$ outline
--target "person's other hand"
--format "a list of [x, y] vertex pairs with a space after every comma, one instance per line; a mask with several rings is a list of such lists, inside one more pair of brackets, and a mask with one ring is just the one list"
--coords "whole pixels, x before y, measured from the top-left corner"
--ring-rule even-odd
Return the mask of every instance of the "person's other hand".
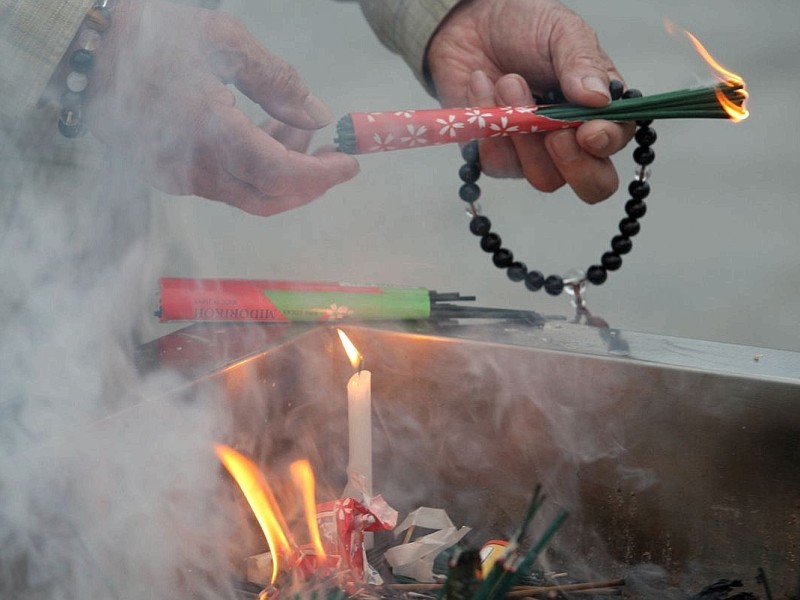
[[[595, 33], [581, 18], [555, 0], [463, 0], [446, 19], [430, 42], [427, 57], [429, 69], [439, 98], [444, 106], [524, 105], [533, 103], [532, 92], [542, 96], [549, 90], [560, 89], [569, 102], [597, 108], [609, 104], [609, 79], [622, 79], [612, 62], [599, 46]], [[609, 157], [627, 144], [633, 134], [634, 126], [597, 120], [587, 122], [575, 130], [561, 130], [543, 135], [520, 136], [482, 141], [480, 147], [481, 165], [486, 174], [502, 177], [524, 177], [538, 190], [551, 192], [568, 183], [585, 202], [594, 203], [609, 197], [618, 188], [618, 177]]]
[[[112, 12], [113, 21], [97, 51], [97, 63], [90, 77], [89, 102], [85, 116], [89, 130], [114, 151], [122, 152], [161, 190], [174, 194], [192, 194], [230, 204], [250, 213], [266, 216], [291, 209], [313, 200], [333, 186], [353, 177], [359, 170], [355, 158], [332, 150], [306, 154], [313, 130], [328, 124], [334, 117], [324, 104], [311, 94], [294, 68], [262, 47], [237, 20], [220, 13], [160, 0], [120, 1]], [[260, 127], [235, 106], [235, 95], [226, 85], [232, 84], [274, 118]]]

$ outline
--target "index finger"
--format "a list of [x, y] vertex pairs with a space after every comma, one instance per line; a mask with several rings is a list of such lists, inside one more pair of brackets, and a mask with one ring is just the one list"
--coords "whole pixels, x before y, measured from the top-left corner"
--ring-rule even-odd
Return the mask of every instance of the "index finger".
[[211, 13], [205, 23], [205, 38], [208, 44], [207, 50], [209, 66], [216, 75], [226, 82], [232, 83], [249, 98], [261, 106], [267, 113], [284, 122], [299, 128], [316, 129], [333, 122], [334, 116], [324, 103], [311, 93], [294, 67], [262, 46], [240, 22], [222, 13]]
[[359, 169], [357, 160], [352, 156], [336, 152], [310, 155], [288, 149], [267, 134], [235, 107], [223, 107], [218, 111], [216, 127], [211, 128], [217, 138], [219, 160], [223, 169], [232, 176], [249, 185], [268, 198], [291, 196], [309, 201], [321, 195], [330, 188], [355, 176]]

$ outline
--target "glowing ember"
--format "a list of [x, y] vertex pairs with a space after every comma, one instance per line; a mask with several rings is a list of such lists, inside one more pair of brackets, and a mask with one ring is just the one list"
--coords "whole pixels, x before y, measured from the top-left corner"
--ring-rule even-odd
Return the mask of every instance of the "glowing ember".
[[292, 463], [290, 467], [290, 471], [294, 484], [300, 491], [302, 495], [306, 520], [312, 544], [317, 556], [319, 560], [324, 560], [326, 555], [320, 535], [317, 519], [316, 511], [315, 490], [315, 478], [309, 462], [306, 460], [300, 460]]
[[297, 550], [287, 536], [288, 529], [274, 496], [265, 479], [255, 464], [249, 459], [232, 448], [219, 444], [214, 447], [218, 457], [240, 487], [247, 501], [254, 513], [265, 536], [272, 558], [272, 583], [276, 581], [279, 571], [281, 555], [289, 559]]

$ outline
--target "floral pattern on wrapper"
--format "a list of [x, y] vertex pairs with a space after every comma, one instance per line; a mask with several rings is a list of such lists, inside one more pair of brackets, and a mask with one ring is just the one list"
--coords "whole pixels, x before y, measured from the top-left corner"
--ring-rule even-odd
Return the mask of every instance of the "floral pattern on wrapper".
[[407, 148], [466, 142], [476, 139], [536, 133], [579, 126], [581, 121], [564, 121], [537, 114], [538, 106], [479, 107], [358, 113], [350, 113], [355, 139], [355, 154], [383, 152]]

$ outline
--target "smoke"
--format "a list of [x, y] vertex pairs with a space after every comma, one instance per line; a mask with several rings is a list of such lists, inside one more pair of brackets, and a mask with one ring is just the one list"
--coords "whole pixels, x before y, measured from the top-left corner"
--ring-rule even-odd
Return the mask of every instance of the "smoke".
[[[71, 142], [58, 138], [55, 112], [43, 108], [28, 124], [0, 125], [0, 365], [0, 596], [6, 599], [171, 598], [190, 590], [198, 597], [226, 597], [231, 511], [218, 504], [219, 471], [211, 444], [226, 435], [228, 425], [214, 397], [160, 398], [161, 391], [181, 383], [165, 373], [142, 377], [131, 359], [157, 277], [167, 271], [176, 274], [174, 255], [164, 256], [165, 240], [153, 239], [145, 185], [138, 173], [89, 138]], [[550, 498], [547, 507], [568, 506], [574, 513], [553, 546], [562, 557], [603, 542], [585, 523], [595, 520], [610, 530], [621, 525], [613, 518], [638, 509], [630, 523], [643, 525], [641, 535], [623, 530], [627, 559], [640, 560], [647, 525], [670, 515], [644, 515], [635, 493], [659, 486], [654, 471], [624, 460], [631, 443], [622, 424], [632, 419], [631, 404], [650, 390], [620, 389], [599, 362], [579, 365], [555, 356], [533, 363], [501, 353], [466, 353], [440, 372], [431, 373], [428, 366], [442, 363], [402, 343], [400, 349], [364, 348], [377, 373], [397, 375], [391, 384], [376, 376], [376, 451], [381, 453], [380, 490], [401, 509], [434, 502], [448, 509], [458, 522], [501, 534], [510, 532], [522, 513], [534, 482], [542, 482]], [[445, 203], [430, 201], [452, 193], [457, 156], [425, 154], [390, 167], [373, 157], [356, 195], [351, 188], [309, 212], [277, 220], [270, 247], [285, 245], [265, 266], [264, 252], [251, 249], [266, 237], [264, 222], [236, 217], [237, 241], [219, 226], [218, 212], [209, 213], [207, 229], [223, 239], [215, 250], [236, 267], [236, 275], [391, 280], [478, 292], [482, 303], [531, 302], [524, 289], [505, 291], [489, 263], [473, 266], [473, 241]], [[408, 74], [386, 76], [397, 57], [362, 51], [371, 33], [351, 39], [323, 6], [314, 5], [299, 21], [324, 34], [355, 50], [347, 60], [320, 60], [316, 52], [297, 52], [320, 82], [336, 81], [323, 95], [339, 103], [334, 110], [400, 108], [394, 103], [408, 97]], [[605, 296], [615, 312], [637, 328], [652, 329], [654, 318], [694, 336], [733, 334], [718, 298], [740, 298], [715, 284], [698, 286], [674, 304], [658, 281], [658, 265], [645, 259], [626, 267], [637, 293], [626, 295], [620, 286]], [[346, 457], [339, 432], [346, 430], [341, 403], [290, 413], [289, 427], [263, 443], [292, 456], [301, 452], [341, 473]], [[779, 319], [764, 322], [762, 302], [751, 302], [751, 338], [793, 347], [792, 329]], [[287, 49], [299, 43], [292, 16], [302, 3], [283, 2], [269, 8], [275, 36], [282, 32]], [[298, 391], [330, 402], [327, 377], [267, 397], [300, 402]], [[583, 264], [584, 246], [553, 241], [552, 264]], [[528, 206], [530, 191], [516, 183], [526, 207], [498, 208], [498, 214], [534, 215], [543, 222], [559, 222]], [[659, 596], [662, 572], [643, 568], [644, 596]], [[655, 407], [669, 435], [690, 424], [662, 417], [671, 407]], [[707, 159], [708, 147], [697, 143], [697, 155], [683, 147], [687, 166]], [[731, 403], [705, 403], [708, 414], [731, 417]], [[683, 450], [675, 445], [651, 450], [665, 464]], [[674, 505], [701, 495], [689, 484], [674, 493]], [[587, 490], [602, 500], [594, 513], [577, 503]], [[764, 222], [763, 202], [752, 210], [744, 193], [735, 215], [759, 209], [758, 222]], [[674, 256], [674, 235], [649, 256]], [[685, 196], [690, 203], [709, 178], [705, 170]], [[701, 319], [686, 326], [686, 296]], [[753, 253], [748, 262], [764, 278], [762, 253]], [[794, 198], [780, 186], [772, 189], [772, 203]], [[255, 421], [246, 441], [262, 439], [265, 429]], [[259, 381], [253, 381], [253, 403], [265, 401]], [[396, 236], [398, 224], [412, 225], [416, 235]], [[527, 233], [528, 219], [518, 217], [520, 238]], [[703, 248], [689, 248], [690, 261], [706, 254]], [[360, 242], [341, 244], [341, 230]], [[732, 198], [724, 192], [716, 198], [728, 208]], [[746, 179], [751, 168], [728, 169]], [[708, 290], [710, 311], [703, 310], [703, 290]], [[407, 106], [430, 100], [420, 92]], [[115, 112], [127, 119], [127, 106], [120, 103]], [[741, 273], [729, 285], [740, 291]], [[773, 211], [787, 228], [794, 222]], [[747, 189], [747, 181], [724, 189]], [[797, 238], [789, 230], [779, 242]], [[563, 227], [573, 219], [564, 209]], [[319, 237], [307, 244], [309, 229]], [[711, 219], [695, 218], [698, 228]]]
[[0, 597], [7, 599], [75, 600], [87, 598], [172, 598], [191, 592], [198, 597], [227, 598], [227, 555], [219, 540], [226, 540], [227, 516], [213, 500], [219, 496], [219, 474], [211, 443], [224, 433], [225, 421], [212, 397], [152, 400], [181, 382], [168, 373], [141, 374], [132, 359], [144, 313], [154, 305], [149, 290], [163, 266], [163, 257], [150, 235], [147, 185], [120, 159], [110, 155], [90, 137], [76, 142], [59, 139], [56, 112], [42, 108], [31, 121], [0, 123], [0, 281], [0, 362], [3, 366], [0, 388]]

